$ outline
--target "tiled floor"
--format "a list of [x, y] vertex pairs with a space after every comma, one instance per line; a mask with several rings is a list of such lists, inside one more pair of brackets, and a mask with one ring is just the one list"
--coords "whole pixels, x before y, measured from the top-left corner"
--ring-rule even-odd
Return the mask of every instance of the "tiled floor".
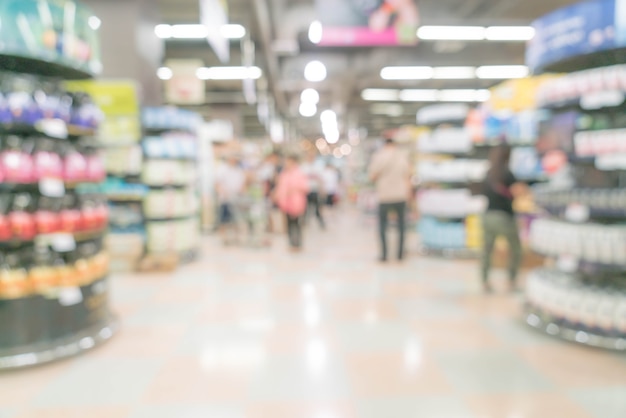
[[123, 329], [110, 343], [80, 358], [26, 371], [0, 375], [0, 418], [459, 418], [626, 418], [626, 356], [577, 347], [548, 338], [525, 327], [521, 319], [519, 297], [503, 293], [486, 297], [479, 292], [475, 262], [414, 257], [402, 264], [379, 265], [375, 263], [376, 251], [372, 226], [358, 216], [345, 216], [326, 233], [310, 228], [305, 253], [288, 255], [281, 236], [271, 250], [223, 248], [207, 237], [202, 260], [170, 275], [116, 276], [112, 282], [113, 307], [123, 319]]

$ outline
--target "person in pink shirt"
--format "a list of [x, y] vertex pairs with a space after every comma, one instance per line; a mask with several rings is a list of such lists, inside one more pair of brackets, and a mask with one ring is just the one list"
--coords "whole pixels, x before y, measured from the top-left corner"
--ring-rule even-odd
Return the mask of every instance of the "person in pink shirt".
[[284, 168], [278, 178], [274, 198], [277, 205], [286, 216], [287, 224], [287, 229], [291, 251], [299, 251], [302, 247], [302, 222], [307, 206], [307, 197], [309, 190], [309, 182], [307, 177], [301, 170], [299, 166], [297, 157], [291, 156], [286, 159]]

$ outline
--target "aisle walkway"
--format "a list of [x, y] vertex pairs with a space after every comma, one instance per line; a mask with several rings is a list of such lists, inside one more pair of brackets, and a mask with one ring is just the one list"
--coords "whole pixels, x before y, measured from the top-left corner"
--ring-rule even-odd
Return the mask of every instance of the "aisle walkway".
[[343, 218], [341, 229], [322, 233], [313, 226], [307, 237], [306, 251], [299, 255], [287, 255], [281, 238], [272, 250], [224, 249], [207, 237], [202, 260], [171, 275], [118, 276], [112, 281], [114, 306], [123, 319], [123, 330], [110, 343], [79, 359], [0, 377], [0, 418], [432, 418], [626, 418], [626, 358], [557, 342], [526, 328], [520, 319], [519, 300], [506, 295], [482, 296], [476, 283], [475, 263], [413, 257], [404, 264], [378, 265], [372, 231], [364, 228], [359, 216]]

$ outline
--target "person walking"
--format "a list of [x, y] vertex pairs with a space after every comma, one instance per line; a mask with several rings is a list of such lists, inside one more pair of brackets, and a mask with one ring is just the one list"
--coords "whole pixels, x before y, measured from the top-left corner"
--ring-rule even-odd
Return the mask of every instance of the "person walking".
[[490, 159], [491, 167], [483, 184], [483, 194], [487, 197], [488, 203], [487, 211], [483, 216], [483, 236], [484, 242], [481, 266], [481, 276], [484, 289], [488, 292], [492, 291], [489, 278], [494, 247], [497, 237], [502, 236], [507, 240], [510, 253], [508, 272], [511, 287], [515, 288], [517, 275], [520, 267], [522, 256], [522, 251], [518, 227], [513, 209], [514, 187], [517, 181], [509, 168], [511, 150], [510, 146], [503, 144], [491, 150]]
[[404, 251], [406, 230], [406, 216], [407, 202], [410, 191], [410, 168], [407, 156], [397, 145], [392, 138], [387, 138], [383, 147], [374, 155], [369, 168], [369, 177], [374, 183], [379, 206], [379, 228], [381, 253], [380, 262], [386, 262], [388, 258], [387, 231], [390, 213], [396, 214], [399, 232], [398, 252], [397, 256], [399, 261], [403, 260], [405, 255]]
[[219, 204], [219, 228], [222, 239], [224, 245], [230, 245], [236, 242], [239, 237], [237, 213], [237, 201], [245, 190], [246, 182], [246, 173], [241, 166], [239, 159], [234, 156], [230, 156], [225, 163], [219, 167], [216, 178], [216, 187]]
[[285, 161], [285, 166], [278, 178], [274, 195], [275, 200], [277, 205], [284, 214], [286, 219], [288, 237], [291, 251], [300, 251], [302, 247], [303, 234], [302, 229], [303, 218], [307, 209], [307, 195], [309, 192], [309, 182], [307, 177], [302, 171], [299, 166], [297, 157], [293, 156], [289, 156]]
[[319, 223], [321, 229], [325, 229], [326, 226], [322, 211], [322, 201], [321, 196], [323, 177], [322, 167], [318, 164], [317, 159], [315, 154], [311, 154], [306, 162], [302, 167], [302, 172], [307, 176], [309, 184], [309, 190], [307, 198], [307, 206], [306, 217], [308, 218], [313, 213], [314, 213]]

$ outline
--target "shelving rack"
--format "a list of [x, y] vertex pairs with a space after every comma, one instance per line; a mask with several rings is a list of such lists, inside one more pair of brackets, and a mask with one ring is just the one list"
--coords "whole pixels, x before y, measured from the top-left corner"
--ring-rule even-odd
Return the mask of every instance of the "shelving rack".
[[470, 110], [469, 106], [464, 104], [452, 104], [450, 105], [435, 105], [422, 108], [417, 115], [418, 125], [429, 127], [430, 131], [418, 139], [418, 152], [421, 156], [417, 170], [417, 180], [420, 185], [418, 207], [421, 217], [418, 227], [422, 244], [421, 252], [427, 254], [465, 258], [478, 256], [481, 245], [479, 214], [484, 210], [484, 200], [472, 194], [473, 186], [484, 179], [488, 166], [483, 150], [474, 147], [469, 131], [463, 127]]
[[[94, 202], [104, 202], [95, 177], [75, 179], [70, 175], [70, 153], [83, 162], [86, 156], [76, 152], [79, 148], [90, 154], [88, 166], [100, 170], [101, 165], [94, 153], [95, 124], [84, 123], [79, 116], [82, 105], [78, 96], [73, 96], [72, 110], [63, 106], [70, 97], [63, 87], [63, 80], [92, 78], [102, 66], [99, 60], [98, 33], [87, 24], [92, 11], [77, 3], [74, 19], [63, 18], [63, 6], [59, 2], [42, 0], [5, 0], [0, 6], [0, 36], [3, 41], [0, 47], [0, 68], [3, 78], [19, 79], [20, 88], [2, 92], [10, 95], [18, 92], [30, 104], [29, 108], [14, 112], [12, 108], [3, 108], [0, 136], [7, 147], [3, 151], [3, 174], [0, 178], [0, 200], [13, 200], [11, 208], [2, 208], [3, 229], [7, 237], [0, 242], [0, 370], [32, 366], [79, 354], [109, 340], [116, 331], [117, 321], [108, 308], [108, 258], [101, 245], [106, 232], [106, 214], [94, 212]], [[34, 172], [42, 171], [28, 179], [13, 181], [6, 170], [12, 159], [19, 158], [20, 163], [11, 170], [26, 173], [31, 150], [12, 148], [12, 138], [20, 138], [22, 145], [30, 140], [44, 154], [41, 161], [53, 162], [55, 174], [42, 169], [45, 165], [32, 156]], [[16, 25], [21, 20], [27, 20], [36, 31], [27, 37]], [[61, 201], [66, 200], [87, 199], [87, 204], [78, 208], [73, 204], [67, 206]], [[41, 10], [45, 10], [52, 21], [42, 21]], [[44, 104], [40, 94], [35, 98], [35, 89], [46, 93]], [[55, 142], [49, 150], [43, 144], [50, 139]], [[32, 213], [35, 200], [39, 206], [36, 213]], [[63, 173], [57, 170], [63, 163]], [[85, 167], [79, 162], [80, 172]]]
[[546, 82], [539, 93], [540, 105], [552, 113], [536, 148], [549, 160], [564, 163], [547, 184], [535, 189], [536, 201], [545, 208], [547, 218], [534, 224], [531, 234], [531, 243], [536, 250], [544, 253], [553, 260], [551, 267], [533, 272], [529, 278], [526, 293], [526, 322], [531, 326], [550, 334], [576, 343], [620, 351], [626, 350], [626, 236], [624, 223], [626, 219], [626, 203], [623, 192], [626, 185], [626, 151], [621, 130], [625, 128], [626, 66], [622, 64], [626, 41], [622, 36], [613, 37], [601, 44], [587, 45], [588, 34], [575, 38], [581, 41], [566, 48], [549, 41], [557, 36], [567, 36], [571, 28], [558, 24], [564, 19], [584, 19], [587, 23], [585, 30], [597, 32], [610, 29], [612, 33], [623, 33], [626, 27], [615, 19], [615, 1], [604, 0], [581, 3], [564, 8], [535, 22], [536, 39], [531, 42], [528, 53], [528, 62], [532, 70], [568, 72], [565, 76]]

